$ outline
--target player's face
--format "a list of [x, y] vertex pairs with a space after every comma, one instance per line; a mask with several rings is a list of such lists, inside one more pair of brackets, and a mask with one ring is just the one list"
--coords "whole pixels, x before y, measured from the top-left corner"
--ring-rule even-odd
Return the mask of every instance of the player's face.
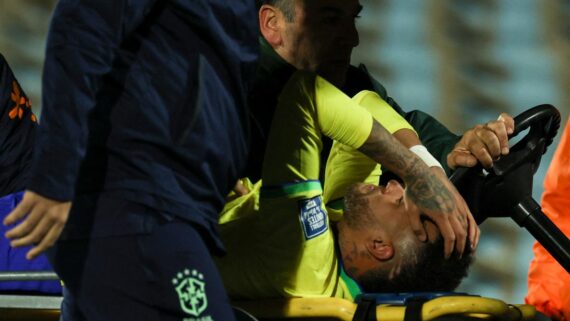
[[394, 180], [390, 180], [385, 186], [380, 186], [372, 184], [357, 183], [350, 188], [351, 199], [365, 201], [367, 202], [374, 219], [383, 224], [396, 220], [401, 221], [400, 225], [404, 223], [410, 223], [407, 219], [407, 211], [411, 210], [406, 197], [404, 188], [400, 183]]
[[[419, 214], [419, 210], [406, 196], [404, 187], [397, 181], [391, 180], [384, 186], [380, 186], [372, 184], [357, 183], [351, 187], [347, 193], [346, 200], [361, 201], [366, 201], [369, 209], [367, 217], [349, 218], [352, 219], [361, 219], [367, 221], [370, 226], [379, 226], [388, 233], [393, 240], [402, 239], [408, 239], [413, 236], [413, 243], [419, 246], [421, 243], [417, 239], [411, 225], [410, 217], [414, 216]], [[423, 225], [428, 235], [428, 240], [433, 241], [438, 237], [439, 233], [435, 224], [428, 220], [423, 220]]]
[[[345, 216], [339, 228], [341, 246], [341, 250], [347, 271], [354, 277], [358, 277], [369, 271], [380, 268], [390, 275], [398, 274], [403, 266], [409, 264], [415, 264], [424, 244], [416, 236], [412, 228], [410, 217], [418, 215], [420, 211], [407, 199], [404, 187], [393, 179], [385, 186], [379, 186], [372, 184], [359, 183], [351, 186], [345, 196]], [[434, 223], [424, 219], [423, 224], [428, 236], [428, 240], [435, 241], [439, 233]]]

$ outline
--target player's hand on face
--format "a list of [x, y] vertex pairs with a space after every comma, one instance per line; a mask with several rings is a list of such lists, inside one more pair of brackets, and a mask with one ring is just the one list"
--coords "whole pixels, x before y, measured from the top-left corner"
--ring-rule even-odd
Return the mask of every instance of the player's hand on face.
[[493, 161], [498, 159], [501, 156], [507, 155], [509, 151], [508, 136], [514, 132], [514, 121], [512, 117], [506, 113], [502, 113], [497, 120], [489, 122], [483, 125], [478, 125], [466, 131], [460, 140], [455, 146], [453, 150], [448, 154], [447, 159], [448, 166], [453, 169], [460, 167], [473, 167], [479, 162], [486, 168], [492, 167]]
[[32, 249], [27, 253], [26, 258], [31, 260], [39, 255], [53, 245], [60, 235], [67, 220], [69, 212], [71, 206], [71, 202], [63, 202], [49, 199], [31, 191], [26, 191], [20, 204], [4, 219], [3, 224], [6, 225], [16, 224], [16, 226], [10, 229], [5, 235], [10, 241], [11, 247], [17, 247], [33, 245]]
[[[478, 244], [479, 234], [479, 229], [467, 205], [462, 197], [449, 180], [442, 169], [433, 166], [430, 170], [432, 173], [431, 178], [432, 182], [428, 182], [423, 186], [415, 191], [412, 186], [407, 186], [406, 192], [409, 197], [423, 214], [429, 217], [437, 226], [444, 241], [444, 252], [446, 257], [450, 256], [454, 250], [461, 256], [464, 251], [467, 238], [469, 236], [473, 251]], [[419, 217], [412, 216], [410, 217], [412, 228], [420, 240], [424, 242], [427, 238], [427, 233]]]

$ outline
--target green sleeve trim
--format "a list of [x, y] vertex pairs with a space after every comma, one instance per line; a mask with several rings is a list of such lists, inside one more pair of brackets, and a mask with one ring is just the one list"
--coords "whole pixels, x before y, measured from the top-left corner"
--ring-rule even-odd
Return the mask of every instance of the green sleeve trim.
[[301, 196], [302, 195], [307, 194], [307, 192], [313, 192], [322, 193], [322, 187], [320, 181], [316, 180], [312, 180], [310, 181], [306, 181], [295, 183], [285, 184], [277, 186], [270, 186], [261, 188], [261, 197], [264, 198], [291, 197]]
[[363, 292], [362, 291], [360, 287], [354, 279], [347, 275], [341, 263], [340, 270], [340, 277], [341, 279], [345, 284], [353, 300], [359, 295]]

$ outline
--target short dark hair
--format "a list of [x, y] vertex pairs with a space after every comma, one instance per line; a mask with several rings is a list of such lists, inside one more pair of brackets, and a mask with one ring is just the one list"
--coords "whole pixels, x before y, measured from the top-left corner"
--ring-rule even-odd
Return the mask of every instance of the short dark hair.
[[265, 4], [273, 6], [277, 8], [282, 11], [285, 17], [288, 22], [293, 22], [295, 17], [295, 1], [297, 0], [261, 0], [259, 1], [258, 2], [258, 7], [261, 7], [261, 5]]
[[374, 293], [393, 293], [416, 292], [447, 292], [454, 291], [459, 285], [461, 281], [468, 273], [468, 269], [473, 260], [470, 243], [468, 239], [462, 258], [454, 252], [449, 259], [445, 259], [443, 239], [440, 237], [433, 243], [427, 242], [420, 248], [417, 259], [413, 263], [409, 262], [403, 265], [399, 273], [391, 278], [389, 276], [389, 272], [380, 268], [366, 272], [356, 279], [365, 292]]

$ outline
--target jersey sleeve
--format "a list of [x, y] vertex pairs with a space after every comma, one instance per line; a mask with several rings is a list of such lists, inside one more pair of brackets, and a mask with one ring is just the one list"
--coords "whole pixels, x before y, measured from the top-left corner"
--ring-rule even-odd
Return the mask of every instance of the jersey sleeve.
[[363, 145], [366, 140], [369, 136], [372, 129], [372, 116], [370, 112], [358, 105], [356, 101], [351, 99], [333, 85], [321, 77], [316, 76], [315, 83], [315, 91], [316, 111], [318, 122], [323, 134], [334, 140], [342, 143], [356, 149]]
[[266, 187], [296, 182], [318, 180], [320, 172], [320, 152], [322, 148], [321, 134], [354, 148], [359, 148], [369, 136], [372, 129], [372, 117], [369, 112], [360, 106], [337, 88], [321, 77], [309, 72], [298, 71], [290, 79], [281, 93], [269, 134], [262, 172], [262, 178]]
[[395, 111], [401, 115], [411, 124], [418, 134], [422, 143], [429, 151], [441, 164], [449, 176], [453, 171], [448, 167], [446, 159], [448, 155], [454, 147], [456, 143], [460, 140], [461, 136], [453, 133], [436, 119], [430, 115], [422, 111], [418, 110], [405, 111], [388, 93], [385, 87], [382, 85], [368, 73], [365, 66], [361, 65], [359, 68], [369, 80], [374, 91], [378, 93]]
[[[351, 184], [358, 182], [378, 184], [382, 171], [381, 172], [381, 165], [376, 162], [352, 147], [335, 141], [328, 159], [325, 172], [324, 201], [327, 206], [328, 213], [330, 218], [335, 221], [341, 219], [343, 204], [342, 200], [346, 190]], [[412, 126], [376, 93], [371, 91], [361, 91], [351, 99], [369, 112], [373, 117], [377, 121], [392, 134], [400, 130], [405, 129], [415, 131]]]

